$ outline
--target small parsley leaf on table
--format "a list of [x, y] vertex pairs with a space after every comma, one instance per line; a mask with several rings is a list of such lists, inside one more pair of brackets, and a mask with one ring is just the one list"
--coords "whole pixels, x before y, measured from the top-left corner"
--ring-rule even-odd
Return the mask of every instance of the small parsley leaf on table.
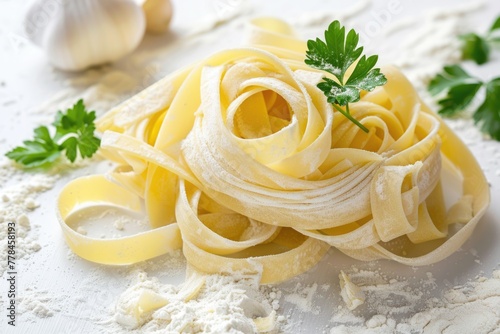
[[496, 44], [500, 42], [500, 36], [497, 34], [500, 30], [500, 16], [496, 18], [496, 19], [485, 36], [481, 36], [475, 33], [471, 33], [465, 34], [460, 36], [463, 42], [462, 51], [462, 58], [472, 60], [480, 65], [486, 63], [489, 59], [490, 54], [491, 50], [491, 46], [495, 46]]
[[471, 76], [458, 65], [454, 65], [450, 66], [445, 66], [443, 73], [437, 75], [430, 83], [428, 89], [431, 94], [436, 95], [444, 91], [447, 91], [447, 96], [437, 102], [441, 107], [438, 113], [451, 116], [460, 111], [464, 110], [471, 102], [476, 94], [483, 85], [481, 81]]
[[61, 155], [63, 151], [68, 159], [72, 162], [76, 160], [79, 151], [81, 158], [90, 158], [98, 149], [100, 145], [100, 139], [94, 135], [95, 129], [94, 123], [96, 116], [94, 111], [88, 112], [85, 107], [83, 100], [79, 100], [75, 105], [64, 113], [60, 111], [56, 114], [55, 120], [52, 124], [55, 128], [54, 136], [51, 136], [49, 129], [45, 126], [38, 127], [34, 131], [34, 139], [23, 141], [24, 146], [19, 146], [8, 152], [6, 156], [28, 168], [40, 167], [44, 167], [55, 162]]
[[[318, 38], [307, 42], [307, 47], [305, 63], [313, 68], [325, 71], [333, 75], [337, 80], [326, 77], [317, 85], [319, 89], [323, 91], [329, 103], [332, 103], [333, 107], [354, 123], [364, 131], [368, 133], [368, 129], [350, 115], [349, 104], [360, 100], [360, 94], [362, 90], [370, 91], [379, 86], [384, 85], [387, 81], [384, 75], [380, 73], [380, 69], [374, 67], [379, 57], [374, 55], [367, 58], [365, 55], [361, 56], [364, 47], [358, 47], [359, 35], [352, 28], [346, 35], [345, 31], [345, 27], [341, 26], [339, 21], [333, 21], [325, 32], [325, 42]], [[348, 70], [357, 60], [354, 69], [346, 80], [346, 74]], [[339, 107], [345, 105], [345, 110]]]
[[476, 124], [480, 124], [482, 131], [489, 134], [494, 140], [500, 141], [500, 77], [499, 77], [492, 80], [486, 84], [486, 94], [485, 99], [483, 103], [477, 110], [473, 116], [474, 120]]
[[55, 143], [50, 135], [48, 128], [45, 125], [34, 129], [34, 138], [31, 140], [27, 140], [23, 142], [24, 146], [17, 147], [6, 154], [7, 158], [14, 160], [27, 167], [40, 167], [51, 163], [58, 159], [60, 155], [59, 146]]
[[480, 36], [475, 33], [469, 33], [460, 36], [463, 42], [462, 53], [462, 58], [471, 60], [475, 61], [479, 65], [486, 63], [489, 59], [490, 47], [486, 39]]
[[438, 101], [440, 108], [437, 112], [446, 116], [451, 116], [466, 109], [477, 95], [479, 91], [485, 90], [483, 103], [474, 111], [473, 118], [475, 123], [480, 125], [482, 131], [488, 134], [494, 139], [500, 141], [500, 77], [493, 79], [489, 82], [485, 83], [471, 76], [458, 65], [454, 65], [444, 67], [444, 71], [436, 76], [430, 83], [428, 87], [429, 92], [434, 95], [440, 94], [445, 92], [446, 96]]

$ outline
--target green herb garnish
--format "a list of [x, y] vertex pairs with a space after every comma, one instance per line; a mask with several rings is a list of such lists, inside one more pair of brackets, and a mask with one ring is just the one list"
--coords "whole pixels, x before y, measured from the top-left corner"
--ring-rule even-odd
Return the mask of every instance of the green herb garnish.
[[486, 84], [485, 100], [476, 111], [473, 116], [475, 123], [481, 125], [481, 130], [484, 132], [489, 134], [494, 140], [500, 141], [500, 77], [497, 77]]
[[[358, 121], [350, 114], [349, 107], [349, 103], [360, 101], [360, 94], [361, 90], [372, 91], [375, 87], [383, 85], [388, 81], [378, 68], [373, 68], [378, 60], [378, 56], [374, 55], [367, 58], [365, 55], [361, 56], [364, 47], [357, 47], [359, 40], [359, 35], [352, 28], [348, 33], [346, 37], [345, 31], [345, 27], [341, 26], [339, 21], [333, 21], [325, 32], [325, 43], [318, 38], [307, 42], [307, 47], [305, 63], [314, 68], [329, 72], [338, 80], [334, 80], [326, 77], [316, 86], [323, 91], [329, 103], [332, 103], [333, 107], [354, 123], [364, 131], [370, 131]], [[346, 79], [346, 71], [358, 60], [351, 74]], [[345, 105], [345, 110], [340, 107]]]
[[472, 77], [459, 66], [457, 65], [453, 65], [451, 66], [445, 66], [444, 71], [436, 76], [430, 83], [428, 88], [431, 95], [436, 95], [444, 91], [448, 91], [446, 97], [438, 101], [438, 103], [441, 107], [438, 113], [451, 116], [467, 107], [470, 103], [483, 84], [480, 80]]
[[478, 79], [471, 76], [458, 65], [444, 66], [444, 71], [436, 76], [429, 84], [428, 89], [431, 94], [436, 95], [446, 91], [446, 96], [438, 101], [441, 108], [437, 112], [447, 116], [452, 116], [468, 107], [481, 89], [485, 87], [485, 97], [483, 102], [474, 112], [473, 117], [476, 124], [480, 124], [483, 132], [487, 133], [496, 140], [500, 140], [500, 76], [486, 83]]
[[489, 59], [490, 51], [492, 47], [500, 45], [500, 15], [492, 25], [489, 30], [485, 36], [480, 36], [475, 33], [470, 33], [459, 36], [463, 40], [462, 53], [462, 59], [469, 59], [474, 61], [478, 64], [482, 64], [486, 63]]
[[27, 140], [23, 142], [24, 146], [19, 146], [5, 154], [7, 157], [29, 168], [47, 166], [56, 161], [64, 150], [66, 156], [71, 162], [75, 161], [79, 153], [82, 158], [91, 158], [100, 146], [100, 139], [94, 136], [95, 126], [94, 121], [96, 117], [94, 111], [88, 112], [85, 107], [81, 98], [72, 108], [63, 113], [59, 110], [53, 125], [55, 128], [55, 133], [52, 137], [49, 130], [46, 126], [40, 126], [34, 130], [34, 136], [33, 140]]

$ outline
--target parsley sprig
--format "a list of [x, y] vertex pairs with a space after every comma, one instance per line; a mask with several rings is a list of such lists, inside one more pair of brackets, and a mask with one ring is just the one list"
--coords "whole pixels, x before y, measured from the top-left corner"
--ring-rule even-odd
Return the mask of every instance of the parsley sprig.
[[438, 101], [441, 108], [437, 112], [444, 115], [452, 116], [458, 112], [464, 110], [471, 102], [476, 94], [483, 85], [483, 82], [478, 79], [471, 76], [458, 65], [453, 65], [451, 66], [445, 66], [442, 73], [438, 74], [430, 83], [428, 88], [430, 93], [433, 95], [437, 95], [442, 92], [446, 91], [447, 95]]
[[[388, 81], [378, 68], [373, 68], [378, 60], [378, 56], [374, 55], [367, 58], [365, 55], [361, 56], [364, 47], [357, 47], [359, 40], [359, 35], [352, 28], [346, 35], [345, 31], [345, 27], [341, 26], [339, 21], [333, 21], [325, 32], [325, 42], [318, 38], [307, 42], [307, 47], [305, 63], [313, 68], [325, 71], [333, 75], [337, 80], [324, 77], [317, 87], [324, 92], [328, 102], [332, 103], [333, 107], [364, 131], [370, 131], [350, 114], [349, 107], [349, 103], [360, 101], [360, 94], [361, 90], [372, 91], [375, 87], [383, 85]], [[346, 74], [348, 70], [357, 60], [354, 69], [346, 79]], [[345, 109], [340, 108], [345, 105]]]
[[496, 47], [500, 46], [500, 16], [496, 18], [496, 19], [488, 31], [483, 37], [475, 33], [471, 33], [465, 34], [460, 36], [463, 42], [462, 51], [462, 59], [469, 59], [474, 61], [480, 65], [486, 63], [489, 59], [490, 52], [492, 47]]
[[71, 162], [75, 162], [79, 151], [81, 158], [91, 158], [100, 146], [100, 139], [94, 135], [95, 129], [95, 111], [88, 112], [82, 100], [81, 99], [64, 113], [59, 110], [56, 115], [55, 120], [52, 124], [55, 128], [55, 132], [52, 137], [47, 126], [43, 126], [37, 127], [34, 131], [34, 139], [23, 141], [24, 146], [19, 146], [5, 154], [7, 157], [29, 168], [48, 166], [57, 160], [64, 150], [66, 156]]
[[436, 76], [430, 83], [428, 89], [431, 94], [436, 95], [446, 92], [446, 95], [437, 102], [441, 107], [437, 112], [447, 116], [452, 116], [462, 111], [468, 107], [481, 90], [484, 90], [484, 99], [481, 105], [474, 111], [473, 118], [476, 124], [480, 125], [483, 132], [487, 133], [493, 138], [500, 141], [500, 76], [486, 83], [470, 75], [458, 65], [444, 66], [444, 71]]

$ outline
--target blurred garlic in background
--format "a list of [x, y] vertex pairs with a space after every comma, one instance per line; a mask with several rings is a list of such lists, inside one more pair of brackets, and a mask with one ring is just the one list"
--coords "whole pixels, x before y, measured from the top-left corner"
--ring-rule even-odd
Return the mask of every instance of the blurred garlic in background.
[[172, 17], [172, 6], [170, 0], [142, 0], [143, 2], [142, 7], [145, 14], [146, 20], [146, 31], [149, 33], [156, 34], [163, 33], [167, 31]]
[[117, 60], [134, 50], [139, 44], [143, 38], [146, 26], [145, 15], [140, 5], [135, 0], [35, 0], [30, 6], [25, 17], [24, 25], [30, 39], [44, 50], [50, 62], [56, 67], [63, 70], [78, 71], [91, 66], [103, 64]]

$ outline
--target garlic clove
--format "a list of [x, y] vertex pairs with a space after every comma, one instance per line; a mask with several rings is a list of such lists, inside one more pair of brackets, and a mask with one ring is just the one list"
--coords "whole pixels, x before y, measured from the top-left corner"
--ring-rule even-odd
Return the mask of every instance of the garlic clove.
[[146, 19], [146, 30], [148, 33], [157, 34], [163, 33], [167, 31], [172, 17], [172, 6], [170, 0], [144, 0], [142, 6]]
[[74, 71], [84, 69], [88, 67], [115, 61], [134, 50], [142, 40], [145, 29], [145, 17], [141, 7], [135, 1], [129, 0], [69, 0], [57, 2], [50, 0], [37, 0], [28, 11], [25, 20], [26, 31], [31, 40], [44, 49], [51, 63], [59, 69]]

